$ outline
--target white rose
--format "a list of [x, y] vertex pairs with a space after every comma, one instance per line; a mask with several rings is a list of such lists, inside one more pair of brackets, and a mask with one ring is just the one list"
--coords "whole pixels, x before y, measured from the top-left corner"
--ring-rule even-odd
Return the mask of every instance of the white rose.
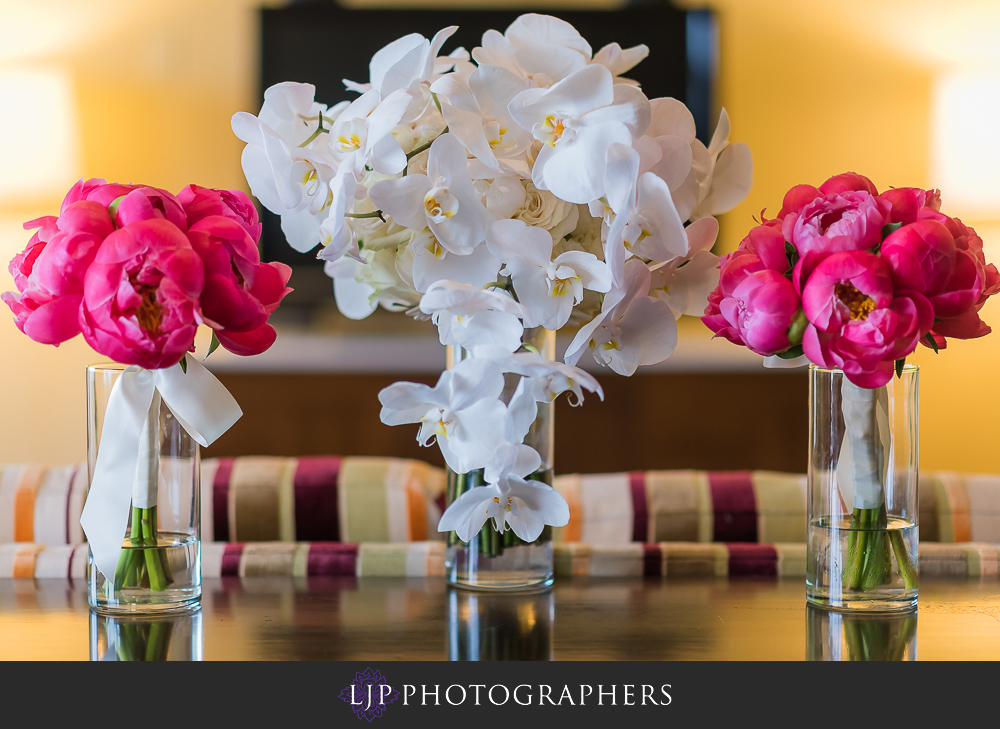
[[553, 233], [554, 240], [559, 240], [574, 229], [577, 224], [578, 209], [576, 205], [560, 199], [550, 192], [537, 189], [530, 180], [520, 180], [525, 190], [525, 201], [512, 217], [521, 220], [530, 226], [542, 228]]
[[581, 251], [593, 254], [600, 260], [604, 260], [604, 254], [602, 238], [602, 220], [591, 215], [585, 205], [577, 206], [578, 218], [575, 227], [569, 235], [555, 242], [552, 254], [554, 258], [567, 251]]

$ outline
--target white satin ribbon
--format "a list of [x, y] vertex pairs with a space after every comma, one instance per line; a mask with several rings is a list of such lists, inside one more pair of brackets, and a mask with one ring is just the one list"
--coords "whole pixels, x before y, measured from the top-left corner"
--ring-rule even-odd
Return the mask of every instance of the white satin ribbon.
[[114, 576], [129, 517], [142, 432], [155, 391], [159, 392], [163, 403], [195, 441], [206, 448], [223, 434], [243, 415], [235, 400], [218, 379], [194, 358], [186, 355], [186, 374], [179, 365], [151, 371], [134, 366], [127, 367], [115, 382], [106, 409], [99, 450], [93, 478], [80, 521], [99, 570], [106, 576]]

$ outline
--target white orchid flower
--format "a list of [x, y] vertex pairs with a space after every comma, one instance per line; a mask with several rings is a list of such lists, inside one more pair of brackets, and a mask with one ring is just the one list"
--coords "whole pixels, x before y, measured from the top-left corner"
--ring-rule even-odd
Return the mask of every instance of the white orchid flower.
[[481, 531], [487, 520], [493, 519], [496, 530], [502, 534], [508, 526], [524, 542], [533, 542], [539, 537], [545, 525], [566, 526], [570, 517], [569, 507], [563, 496], [548, 484], [524, 480], [541, 466], [541, 459], [536, 451], [525, 445], [502, 444], [495, 452], [485, 468], [486, 486], [475, 487], [465, 492], [448, 507], [438, 524], [438, 531], [455, 531], [462, 542], [468, 542]]
[[608, 151], [607, 179], [608, 183], [607, 199], [615, 214], [608, 233], [607, 258], [617, 282], [622, 283], [624, 261], [632, 255], [657, 262], [667, 261], [688, 254], [688, 240], [683, 223], [673, 203], [671, 192], [665, 181], [651, 171], [640, 175], [640, 156], [632, 147], [615, 144]]
[[628, 71], [648, 56], [649, 48], [643, 44], [627, 49], [622, 49], [618, 43], [612, 43], [603, 47], [593, 56], [592, 63], [600, 64], [608, 68], [617, 83], [624, 83], [632, 85], [639, 85], [634, 80], [619, 77], [624, 73]]
[[392, 135], [392, 131], [399, 124], [413, 97], [408, 91], [400, 89], [381, 99], [378, 91], [374, 89], [365, 93], [341, 112], [329, 131], [329, 146], [341, 161], [341, 165], [349, 165], [359, 179], [363, 176], [366, 165], [377, 172], [385, 174], [397, 174], [406, 167], [406, 155]]
[[328, 216], [319, 227], [320, 242], [323, 247], [317, 257], [326, 261], [335, 261], [346, 255], [361, 260], [356, 231], [345, 215], [353, 208], [357, 186], [355, 179], [349, 168], [345, 166], [339, 170], [330, 188], [333, 194]]
[[330, 184], [337, 171], [336, 161], [326, 146], [313, 136], [321, 115], [330, 122], [328, 114], [337, 115], [343, 108], [339, 106], [330, 111], [313, 101], [314, 87], [307, 84], [282, 83], [270, 88], [265, 92], [265, 102], [258, 117], [243, 111], [232, 116], [232, 127], [235, 134], [247, 144], [242, 155], [243, 170], [252, 192], [268, 210], [280, 215], [282, 228], [290, 245], [296, 250], [304, 252], [314, 248], [321, 240], [319, 228], [328, 215], [328, 209], [333, 200]]
[[580, 329], [566, 351], [564, 362], [575, 365], [585, 351], [590, 353], [597, 362], [622, 375], [631, 376], [639, 366], [659, 363], [671, 355], [677, 344], [677, 324], [669, 306], [663, 301], [648, 296], [651, 274], [645, 263], [638, 259], [630, 259], [624, 266], [624, 286], [614, 288], [605, 296], [600, 314]]
[[419, 422], [418, 443], [427, 447], [436, 441], [449, 467], [458, 474], [484, 467], [501, 441], [506, 408], [499, 399], [504, 385], [503, 376], [498, 366], [490, 360], [470, 358], [443, 372], [435, 386], [408, 382], [398, 382], [382, 390], [378, 395], [382, 406], [380, 420], [388, 426]]
[[551, 260], [553, 244], [551, 235], [543, 229], [526, 225], [521, 219], [497, 220], [491, 225], [487, 234], [487, 245], [506, 265], [500, 273], [510, 276], [519, 301], [527, 310], [528, 314], [524, 322], [525, 327], [543, 326], [551, 330], [557, 330], [566, 324], [575, 305], [582, 301], [584, 288], [604, 293], [610, 290], [612, 281], [611, 273], [607, 265], [592, 254], [580, 251], [568, 251]]
[[368, 194], [372, 201], [401, 225], [419, 231], [427, 227], [446, 251], [463, 255], [469, 254], [485, 239], [486, 231], [492, 217], [483, 205], [474, 187], [467, 168], [467, 153], [460, 141], [453, 134], [442, 134], [430, 147], [427, 165], [427, 174], [410, 174], [401, 178], [382, 181], [372, 186]]
[[535, 139], [543, 142], [532, 169], [532, 180], [539, 189], [548, 190], [568, 202], [586, 204], [605, 195], [605, 174], [607, 151], [612, 144], [631, 145], [632, 141], [642, 136], [649, 122], [650, 108], [648, 100], [637, 88], [622, 84], [614, 84], [610, 71], [601, 64], [590, 64], [547, 89], [528, 89], [515, 96], [508, 106], [511, 117], [523, 128], [531, 130]]
[[574, 406], [582, 405], [583, 399], [583, 389], [597, 394], [602, 401], [604, 397], [603, 389], [595, 377], [578, 367], [562, 362], [549, 360], [535, 352], [527, 351], [514, 353], [496, 361], [503, 371], [519, 374], [530, 383], [527, 388], [536, 402], [550, 403], [564, 392], [571, 392], [570, 404]]
[[697, 176], [698, 183], [697, 202], [690, 215], [691, 219], [721, 214], [731, 210], [746, 198], [752, 185], [753, 163], [749, 147], [744, 143], [730, 144], [728, 139], [730, 128], [728, 113], [722, 108], [719, 120], [707, 150], [697, 139], [692, 145], [694, 154], [693, 171]]
[[339, 311], [345, 316], [354, 320], [361, 320], [367, 318], [377, 309], [378, 305], [375, 288], [369, 284], [358, 280], [355, 275], [365, 264], [349, 256], [344, 256], [336, 260], [326, 262], [324, 266], [324, 272], [332, 279], [335, 301]]
[[673, 312], [676, 320], [682, 315], [701, 316], [704, 312], [709, 294], [718, 284], [720, 274], [719, 265], [720, 258], [710, 252], [718, 235], [719, 223], [713, 216], [697, 220], [686, 228], [690, 249], [685, 257], [672, 260], [651, 268], [650, 295], [666, 302]]
[[528, 174], [528, 166], [524, 159], [532, 141], [531, 133], [518, 126], [510, 116], [506, 106], [517, 94], [529, 88], [529, 83], [504, 68], [489, 65], [479, 67], [465, 80], [454, 74], [443, 76], [433, 83], [429, 89], [440, 96], [442, 113], [450, 132], [456, 136], [472, 155], [494, 172], [512, 169]]
[[492, 289], [480, 289], [470, 285], [442, 279], [431, 285], [420, 300], [419, 310], [431, 316], [433, 323], [438, 327], [440, 343], [447, 345], [457, 344], [475, 353], [481, 349], [496, 346], [513, 353], [520, 345], [524, 327], [520, 320], [528, 314], [525, 308], [505, 292]]
[[495, 30], [489, 30], [484, 33], [481, 46], [474, 49], [471, 55], [481, 67], [488, 65], [502, 67], [521, 77], [530, 80], [536, 87], [548, 87], [581, 69], [592, 59], [592, 48], [572, 25], [555, 17], [536, 14], [525, 14], [520, 16], [501, 34]]
[[448, 280], [471, 285], [478, 289], [496, 281], [502, 264], [499, 258], [490, 251], [485, 243], [479, 244], [471, 253], [464, 255], [447, 252], [430, 231], [426, 229], [414, 235], [410, 244], [410, 249], [413, 253], [412, 284], [417, 291], [426, 292], [432, 284], [442, 280]]
[[[378, 91], [380, 98], [385, 98], [398, 89], [415, 90], [424, 82], [429, 82], [435, 73], [436, 67], [443, 66], [441, 73], [453, 66], [456, 59], [439, 59], [438, 55], [445, 41], [457, 30], [459, 26], [450, 26], [437, 32], [430, 41], [418, 33], [413, 33], [393, 41], [375, 53], [369, 64], [370, 83], [363, 84], [343, 79], [346, 88], [363, 93], [373, 89]], [[451, 65], [446, 62], [452, 60]]]

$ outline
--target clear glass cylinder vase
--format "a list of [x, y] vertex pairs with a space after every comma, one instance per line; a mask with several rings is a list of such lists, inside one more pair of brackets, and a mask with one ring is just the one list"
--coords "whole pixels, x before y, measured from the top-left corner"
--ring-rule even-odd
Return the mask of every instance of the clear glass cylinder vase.
[[[158, 613], [189, 610], [201, 598], [200, 527], [200, 447], [156, 394], [147, 414], [146, 427], [138, 445], [139, 456], [128, 525], [123, 535], [123, 545], [114, 575], [105, 575], [98, 569], [91, 551], [88, 562], [88, 599], [92, 608], [103, 613]], [[89, 478], [92, 483], [102, 440], [121, 436], [115, 432], [103, 432], [105, 416], [114, 383], [126, 368], [122, 364], [101, 364], [87, 367], [88, 415], [88, 458]], [[147, 447], [141, 447], [148, 427]]]
[[810, 414], [807, 510], [807, 599], [814, 604], [835, 610], [888, 611], [908, 610], [916, 606], [918, 593], [918, 461], [919, 367], [907, 364], [884, 386], [872, 389], [850, 384], [843, 372], [809, 365], [809, 400]]
[[807, 611], [807, 638], [806, 659], [812, 661], [917, 661], [917, 610], [900, 613], [841, 612], [818, 608], [810, 605]]
[[[461, 588], [493, 591], [542, 589], [552, 584], [553, 574], [552, 527], [546, 526], [534, 542], [523, 542], [511, 529], [498, 534], [492, 520], [488, 520], [479, 534], [467, 543], [461, 541], [455, 532], [447, 533], [446, 576], [449, 583]], [[523, 442], [540, 453], [542, 464], [538, 470], [527, 478], [553, 486], [554, 403], [538, 403], [538, 414]], [[461, 475], [448, 469], [447, 506], [471, 488], [485, 485], [483, 468]], [[522, 344], [533, 348], [544, 357], [551, 360], [555, 358], [555, 332], [540, 327], [525, 330]], [[448, 347], [447, 367], [451, 368], [471, 355], [466, 349], [453, 345]], [[508, 375], [503, 397], [508, 403], [517, 384], [517, 377]]]
[[193, 608], [176, 614], [149, 616], [136, 615], [116, 616], [92, 612], [90, 616], [90, 661], [203, 661], [203, 640], [202, 613], [199, 605], [195, 604]]

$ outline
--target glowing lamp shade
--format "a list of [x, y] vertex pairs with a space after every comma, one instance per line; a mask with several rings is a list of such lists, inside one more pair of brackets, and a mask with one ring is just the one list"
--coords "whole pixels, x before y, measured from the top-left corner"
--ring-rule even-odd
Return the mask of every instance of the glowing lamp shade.
[[0, 199], [6, 204], [23, 200], [27, 201], [62, 193], [79, 175], [79, 152], [77, 140], [77, 121], [71, 81], [66, 73], [54, 70], [9, 71], [0, 69]]
[[997, 129], [1000, 118], [1000, 71], [987, 73], [982, 72], [956, 71], [939, 76], [935, 85], [932, 115], [932, 185], [946, 192], [948, 209], [966, 218], [980, 220], [1000, 220], [1000, 134]]

